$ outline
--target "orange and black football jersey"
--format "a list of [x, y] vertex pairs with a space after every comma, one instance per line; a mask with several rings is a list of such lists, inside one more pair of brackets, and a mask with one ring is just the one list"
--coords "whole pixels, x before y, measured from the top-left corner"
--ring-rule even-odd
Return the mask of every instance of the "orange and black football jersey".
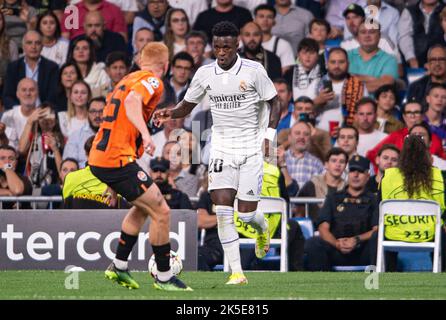
[[132, 91], [141, 95], [143, 106], [143, 116], [146, 123], [148, 122], [154, 111], [163, 93], [163, 82], [152, 73], [147, 71], [138, 71], [128, 75], [118, 83], [113, 91], [107, 98], [107, 102], [103, 112], [103, 121], [94, 140], [89, 156], [88, 163], [92, 166], [108, 168], [115, 168], [124, 166], [142, 155], [143, 151], [141, 136], [137, 128], [127, 118], [125, 106], [125, 100], [128, 94]]

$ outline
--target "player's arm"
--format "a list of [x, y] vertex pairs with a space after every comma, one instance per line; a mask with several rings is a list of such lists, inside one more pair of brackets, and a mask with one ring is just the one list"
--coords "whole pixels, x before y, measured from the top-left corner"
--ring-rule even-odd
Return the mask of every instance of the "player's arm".
[[275, 97], [268, 101], [267, 101], [271, 108], [271, 112], [270, 112], [268, 128], [276, 129], [280, 120], [281, 109], [280, 106], [280, 102], [277, 95]]
[[145, 122], [143, 116], [142, 105], [143, 107], [142, 99], [141, 95], [133, 91], [131, 91], [127, 96], [124, 102], [125, 109], [127, 117], [132, 124], [137, 128], [141, 135], [144, 149], [152, 156], [155, 149], [155, 146], [152, 140]]
[[162, 109], [155, 112], [153, 117], [155, 125], [159, 127], [165, 122], [171, 119], [183, 118], [190, 114], [193, 109], [198, 103], [189, 102], [183, 99], [182, 101], [178, 103], [175, 107]]
[[[269, 124], [265, 135], [265, 139], [271, 141], [271, 143], [273, 142], [276, 136], [276, 129], [278, 125], [280, 118], [281, 111], [280, 110], [280, 102], [277, 95], [271, 99], [267, 101], [270, 106]], [[270, 156], [269, 143], [265, 143], [265, 156], [268, 157]]]

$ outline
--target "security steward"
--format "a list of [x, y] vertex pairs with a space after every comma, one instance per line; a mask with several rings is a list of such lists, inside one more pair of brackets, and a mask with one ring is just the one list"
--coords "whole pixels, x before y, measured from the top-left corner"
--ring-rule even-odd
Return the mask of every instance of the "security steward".
[[186, 194], [174, 188], [169, 184], [168, 179], [168, 171], [170, 167], [170, 161], [161, 157], [157, 157], [150, 161], [150, 175], [152, 179], [156, 184], [160, 190], [166, 201], [171, 209], [193, 209], [190, 200]]
[[376, 265], [378, 218], [379, 206], [376, 196], [372, 193], [367, 191], [366, 186], [369, 176], [370, 161], [356, 154], [349, 162], [348, 184], [345, 190], [327, 195], [323, 206], [319, 212], [318, 229], [320, 236], [309, 239], [305, 244], [305, 252], [308, 258], [307, 269], [311, 271], [331, 271], [333, 266]]

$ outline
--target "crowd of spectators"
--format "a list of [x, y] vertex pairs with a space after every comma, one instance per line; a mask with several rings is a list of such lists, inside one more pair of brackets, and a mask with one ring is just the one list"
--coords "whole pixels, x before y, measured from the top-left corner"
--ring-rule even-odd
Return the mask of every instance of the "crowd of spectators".
[[[239, 56], [261, 63], [274, 83], [281, 103], [281, 118], [278, 129], [277, 163], [289, 197], [324, 197], [348, 190], [350, 173], [348, 163], [359, 157], [370, 160], [360, 164], [368, 166], [368, 178], [358, 190], [376, 195], [386, 169], [397, 166], [401, 148], [409, 134], [423, 135], [434, 165], [446, 171], [446, 2], [441, 0], [304, 0], [125, 0], [0, 0], [0, 195], [61, 195], [65, 177], [69, 172], [88, 167], [86, 146], [98, 130], [107, 98], [119, 81], [129, 73], [138, 70], [138, 53], [147, 42], [162, 41], [169, 47], [170, 67], [163, 81], [165, 89], [158, 108], [173, 106], [182, 99], [197, 68], [213, 62], [211, 28], [218, 21], [229, 20], [240, 28]], [[206, 97], [187, 118], [168, 122], [162, 129], [149, 125], [156, 147], [155, 156], [139, 158], [141, 166], [150, 171], [172, 208], [198, 208], [190, 199], [207, 191], [205, 174], [209, 153], [210, 129], [213, 123]], [[310, 216], [316, 226], [320, 226], [322, 205], [311, 205]], [[321, 216], [326, 219], [330, 214], [325, 207]], [[207, 226], [209, 218], [202, 218], [201, 226]], [[293, 213], [300, 216], [303, 208], [296, 208]]]

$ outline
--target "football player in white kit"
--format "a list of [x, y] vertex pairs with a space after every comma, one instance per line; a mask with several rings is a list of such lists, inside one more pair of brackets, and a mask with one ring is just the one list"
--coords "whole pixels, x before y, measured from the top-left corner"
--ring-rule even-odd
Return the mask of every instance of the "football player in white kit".
[[[261, 64], [250, 60], [243, 59], [237, 54], [239, 30], [232, 22], [224, 21], [214, 25], [212, 41], [216, 62], [200, 67], [195, 74], [183, 100], [175, 108], [158, 110], [154, 114], [154, 123], [158, 126], [170, 119], [185, 117], [208, 93], [213, 121], [211, 147], [209, 166], [209, 188], [212, 201], [216, 207], [218, 234], [232, 273], [227, 284], [247, 284], [247, 279], [241, 267], [239, 245], [239, 236], [234, 223], [234, 201], [237, 196], [239, 217], [257, 231], [255, 254], [260, 258], [265, 256], [269, 248], [270, 237], [267, 222], [262, 213], [256, 211], [260, 196], [263, 174], [263, 161], [262, 142], [265, 142], [265, 156], [269, 156], [271, 147], [276, 135], [276, 130], [280, 117], [280, 105], [274, 85]], [[267, 117], [269, 111], [269, 123]]]

